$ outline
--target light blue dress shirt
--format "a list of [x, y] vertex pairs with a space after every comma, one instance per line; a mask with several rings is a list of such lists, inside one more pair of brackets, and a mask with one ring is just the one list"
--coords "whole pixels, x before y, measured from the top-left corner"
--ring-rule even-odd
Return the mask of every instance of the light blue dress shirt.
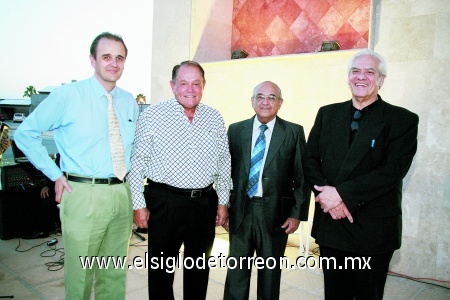
[[[59, 87], [52, 92], [25, 120], [18, 128], [14, 135], [14, 139], [19, 148], [23, 151], [33, 165], [54, 181], [64, 174], [62, 172], [89, 177], [103, 178], [114, 177], [109, 143], [106, 90], [98, 81], [95, 76], [88, 79]], [[124, 146], [127, 168], [130, 169], [130, 162], [135, 126], [138, 115], [137, 103], [132, 95], [116, 86], [111, 92], [114, 98], [113, 104], [120, 126], [120, 130]], [[43, 132], [53, 130], [56, 145], [61, 156], [60, 169], [55, 165], [39, 137]]]

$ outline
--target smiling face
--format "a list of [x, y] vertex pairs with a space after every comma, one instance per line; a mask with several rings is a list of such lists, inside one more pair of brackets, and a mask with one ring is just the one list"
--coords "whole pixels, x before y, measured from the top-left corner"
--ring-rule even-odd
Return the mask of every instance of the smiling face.
[[255, 90], [253, 97], [251, 99], [253, 108], [256, 114], [259, 121], [263, 124], [267, 123], [274, 119], [282, 105], [283, 101], [280, 94], [279, 88], [274, 83], [270, 82], [264, 82], [258, 86]]
[[365, 55], [356, 58], [353, 63], [348, 76], [348, 83], [352, 93], [352, 100], [355, 107], [362, 108], [372, 103], [377, 100], [377, 95], [379, 90], [383, 84], [384, 80], [384, 76], [381, 75], [379, 69], [379, 60], [371, 55]]
[[96, 53], [96, 57], [90, 54], [90, 58], [91, 64], [95, 70], [95, 76], [105, 89], [109, 92], [115, 87], [116, 83], [120, 78], [123, 71], [126, 58], [126, 53], [124, 45], [121, 42], [106, 38], [101, 38], [98, 44]]
[[171, 87], [175, 97], [181, 106], [182, 105], [186, 111], [190, 111], [195, 110], [195, 108], [200, 102], [202, 98], [202, 95], [205, 84], [206, 83], [200, 71], [197, 66], [187, 64], [180, 66], [177, 75], [175, 79], [170, 81]]

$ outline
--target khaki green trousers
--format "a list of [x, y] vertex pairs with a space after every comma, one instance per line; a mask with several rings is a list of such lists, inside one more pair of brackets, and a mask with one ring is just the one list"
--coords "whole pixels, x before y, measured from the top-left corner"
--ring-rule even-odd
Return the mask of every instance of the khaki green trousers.
[[115, 268], [111, 260], [108, 268], [100, 268], [96, 263], [91, 267], [83, 268], [80, 259], [88, 257], [108, 259], [108, 257], [125, 257], [127, 253], [132, 226], [132, 216], [131, 195], [128, 183], [110, 185], [106, 184], [88, 184], [69, 181], [72, 192], [64, 191], [62, 199], [60, 212], [65, 253], [64, 264], [64, 272], [66, 299], [90, 299], [93, 279], [94, 281], [95, 300], [106, 299], [124, 299], [125, 295], [126, 268]]

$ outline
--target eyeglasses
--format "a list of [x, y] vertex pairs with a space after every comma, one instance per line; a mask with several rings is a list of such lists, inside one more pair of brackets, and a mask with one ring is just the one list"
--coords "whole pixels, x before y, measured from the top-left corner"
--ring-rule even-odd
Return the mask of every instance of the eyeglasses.
[[359, 124], [358, 120], [360, 119], [362, 115], [361, 111], [357, 110], [356, 110], [353, 115], [353, 119], [351, 123], [351, 130], [354, 131], [355, 131], [359, 130]]
[[270, 95], [266, 96], [261, 94], [259, 94], [255, 97], [254, 98], [258, 103], [262, 103], [266, 99], [269, 104], [273, 104], [277, 99], [278, 101], [278, 97], [274, 96], [275, 95]]

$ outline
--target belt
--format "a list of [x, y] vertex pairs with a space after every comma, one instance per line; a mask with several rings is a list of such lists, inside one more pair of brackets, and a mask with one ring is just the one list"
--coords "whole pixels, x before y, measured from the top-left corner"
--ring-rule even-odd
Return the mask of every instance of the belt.
[[66, 174], [67, 179], [70, 181], [91, 184], [109, 184], [107, 185], [120, 184], [126, 182], [126, 181], [125, 177], [123, 181], [115, 177], [105, 178], [96, 178], [88, 177], [76, 176], [68, 174]]
[[263, 198], [261, 197], [255, 196], [251, 198], [250, 199], [247, 195], [247, 199], [252, 202], [258, 203], [262, 203], [263, 202]]
[[149, 180], [151, 184], [154, 184], [162, 188], [177, 194], [183, 196], [191, 198], [197, 198], [205, 195], [212, 188], [212, 184], [204, 188], [198, 189], [184, 189], [171, 186], [166, 184], [154, 182]]

